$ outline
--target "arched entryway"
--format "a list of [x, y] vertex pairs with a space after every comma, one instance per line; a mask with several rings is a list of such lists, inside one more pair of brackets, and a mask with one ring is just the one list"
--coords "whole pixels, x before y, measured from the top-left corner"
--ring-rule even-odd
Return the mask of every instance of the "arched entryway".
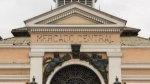
[[84, 66], [80, 65], [70, 65], [62, 68], [58, 71], [56, 73], [52, 78], [50, 84], [101, 84], [101, 82], [98, 77], [95, 73], [96, 72], [94, 72], [90, 69]]

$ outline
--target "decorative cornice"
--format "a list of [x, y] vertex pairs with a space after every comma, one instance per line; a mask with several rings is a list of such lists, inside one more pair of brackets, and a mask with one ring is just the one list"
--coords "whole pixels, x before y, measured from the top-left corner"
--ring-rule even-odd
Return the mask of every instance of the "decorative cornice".
[[122, 63], [121, 66], [122, 69], [150, 69], [150, 63]]
[[30, 69], [30, 64], [26, 63], [1, 63], [0, 65], [0, 69]]
[[122, 30], [118, 28], [109, 28], [111, 29], [107, 28], [31, 28], [30, 31], [33, 32], [119, 32]]
[[0, 75], [0, 80], [30, 80], [30, 76], [28, 75]]
[[84, 11], [77, 8], [72, 8], [74, 9], [69, 10], [55, 16], [53, 16], [47, 19], [36, 23], [37, 24], [49, 24], [55, 21], [70, 15], [74, 14], [78, 14], [82, 16], [93, 20], [102, 24], [116, 24], [112, 22], [99, 17]]
[[150, 75], [122, 75], [122, 80], [129, 80], [127, 81], [132, 80], [139, 80], [137, 81], [144, 80], [150, 80]]

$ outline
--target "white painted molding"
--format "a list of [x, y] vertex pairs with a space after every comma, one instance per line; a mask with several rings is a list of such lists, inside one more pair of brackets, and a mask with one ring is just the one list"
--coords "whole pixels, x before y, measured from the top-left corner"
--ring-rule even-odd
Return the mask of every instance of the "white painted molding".
[[[32, 52], [35, 52], [35, 56], [40, 56], [37, 54], [39, 53], [42, 52], [40, 53], [49, 52], [71, 52], [72, 51], [71, 48], [71, 44], [32, 44], [34, 43], [30, 44], [31, 46], [31, 52], [30, 57], [32, 54]], [[81, 46], [80, 51], [83, 52], [121, 52], [120, 48], [120, 44], [96, 44], [92, 43], [94, 44], [81, 44]], [[36, 53], [37, 51], [38, 53]]]
[[150, 69], [150, 63], [122, 63], [121, 66], [122, 69]]
[[44, 52], [30, 52], [29, 55], [31, 57], [43, 57], [44, 56]]
[[150, 80], [150, 75], [122, 75], [122, 80], [136, 80], [140, 81], [141, 80]]
[[116, 58], [121, 57], [122, 57], [122, 52], [107, 52], [107, 56], [110, 57], [118, 57]]
[[10, 44], [9, 45], [5, 44], [0, 44], [0, 48], [30, 48], [30, 46], [24, 46], [20, 45], [22, 46]]
[[30, 80], [30, 76], [28, 75], [0, 75], [0, 80]]
[[121, 48], [150, 48], [150, 44], [138, 44], [140, 45], [128, 46], [121, 46]]
[[28, 63], [0, 63], [0, 69], [30, 69], [30, 64]]

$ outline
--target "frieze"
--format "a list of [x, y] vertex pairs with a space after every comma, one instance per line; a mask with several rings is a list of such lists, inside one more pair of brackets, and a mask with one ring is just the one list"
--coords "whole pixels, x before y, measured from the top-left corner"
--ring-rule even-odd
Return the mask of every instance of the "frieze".
[[72, 35], [74, 34], [70, 35], [72, 34], [69, 35], [65, 34], [67, 35], [63, 34], [65, 35], [60, 35], [54, 34], [56, 35], [45, 34], [41, 34], [43, 35], [37, 35], [36, 37], [36, 41], [39, 42], [44, 42], [59, 43], [63, 43], [61, 42], [66, 43], [85, 43], [89, 42], [98, 43], [111, 43], [112, 41], [111, 39], [111, 35], [107, 35], [93, 34], [90, 35], [86, 34]]

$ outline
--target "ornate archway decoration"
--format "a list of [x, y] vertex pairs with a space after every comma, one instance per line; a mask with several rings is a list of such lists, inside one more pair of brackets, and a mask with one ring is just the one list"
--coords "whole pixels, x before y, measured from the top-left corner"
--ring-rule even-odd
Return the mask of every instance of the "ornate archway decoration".
[[107, 75], [108, 71], [105, 69], [107, 68], [108, 60], [106, 59], [102, 59], [102, 56], [97, 55], [97, 53], [93, 53], [92, 56], [87, 55], [89, 54], [81, 53], [80, 56], [80, 60], [84, 60], [88, 62], [101, 73], [103, 78], [104, 78], [105, 84], [108, 84], [108, 80]]
[[[55, 67], [57, 67], [57, 66], [61, 66], [63, 62], [67, 61], [71, 59], [71, 56], [69, 54], [66, 54], [62, 57], [59, 56], [59, 53], [56, 52], [56, 53], [54, 53], [54, 58], [49, 57], [43, 60], [43, 65], [46, 65], [45, 69], [43, 74], [43, 84], [45, 84], [49, 75], [54, 71]], [[47, 64], [47, 65], [46, 64]]]
[[[106, 78], [108, 78], [107, 74], [108, 72], [106, 68], [107, 68], [108, 60], [106, 59], [102, 59], [102, 56], [97, 55], [97, 53], [93, 53], [92, 56], [87, 55], [89, 54], [83, 53], [80, 54], [80, 46], [82, 45], [78, 44], [73, 44], [71, 45], [72, 49], [72, 55], [74, 59], [78, 59], [83, 60], [90, 63], [93, 67], [97, 69], [98, 71], [102, 76], [104, 80], [105, 84], [108, 84], [108, 79]], [[43, 65], [44, 65], [48, 64], [47, 65], [44, 71], [43, 76], [43, 84], [45, 84], [48, 78], [48, 77], [54, 70], [57, 66], [61, 66], [63, 62], [67, 61], [71, 59], [71, 56], [68, 54], [67, 54], [62, 57], [59, 56], [59, 53], [54, 53], [54, 58], [52, 58], [50, 57], [43, 60]], [[93, 84], [91, 83], [85, 82], [85, 80], [83, 80], [83, 78], [70, 78], [72, 79], [70, 79], [66, 82], [63, 81], [62, 83], [57, 83], [60, 84], [68, 84], [74, 81], [74, 82], [76, 81], [80, 81], [81, 84]], [[66, 75], [64, 73], [63, 76], [64, 76], [68, 77], [67, 76], [67, 72]], [[93, 83], [94, 84], [102, 84], [100, 83]], [[81, 77], [81, 75], [82, 75], [84, 74], [80, 73], [80, 76]], [[64, 78], [63, 80], [65, 80]], [[77, 82], [76, 84], [78, 84]], [[48, 60], [50, 61], [47, 61]]]
[[67, 66], [59, 70], [53, 77], [50, 83], [51, 84], [101, 84], [101, 82], [96, 74], [90, 69], [84, 66], [78, 65], [71, 65]]

